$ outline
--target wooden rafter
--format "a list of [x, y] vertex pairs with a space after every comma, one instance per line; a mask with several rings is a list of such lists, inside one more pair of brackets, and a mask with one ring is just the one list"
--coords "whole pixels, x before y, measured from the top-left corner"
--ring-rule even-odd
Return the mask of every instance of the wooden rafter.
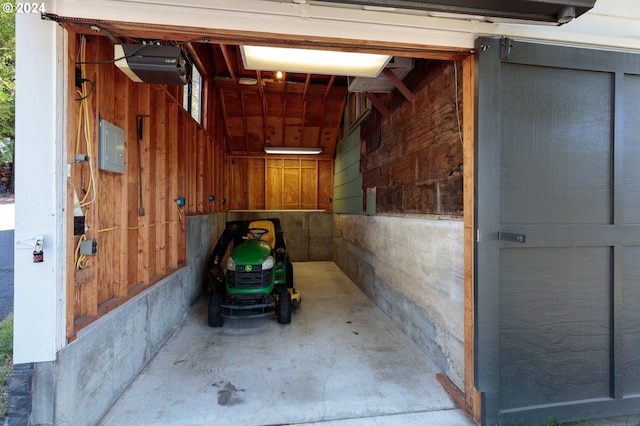
[[281, 94], [283, 106], [282, 111], [282, 139], [281, 146], [285, 146], [286, 136], [285, 138], [286, 126], [287, 102], [286, 81], [286, 75], [283, 71], [282, 76], [282, 89]]
[[336, 76], [334, 75], [332, 76], [331, 76], [329, 81], [325, 89], [325, 90], [322, 101], [323, 105], [325, 103], [328, 96], [335, 81]]
[[268, 105], [264, 90], [262, 79], [262, 75], [260, 70], [256, 71], [257, 77], [257, 81], [259, 94], [261, 101], [262, 105], [263, 119], [263, 143], [265, 143], [268, 137], [267, 129], [268, 117]]
[[330, 77], [330, 79], [325, 89], [323, 96], [321, 105], [322, 107], [322, 112], [320, 120], [321, 125], [320, 126], [320, 130], [318, 133], [318, 138], [316, 146], [322, 146], [321, 140], [322, 138], [322, 130], [324, 127], [324, 123], [326, 111], [326, 107], [327, 103], [326, 101], [333, 85], [335, 81], [335, 75]]
[[249, 152], [249, 136], [246, 115], [246, 111], [244, 95], [243, 91], [239, 88], [239, 94], [241, 103], [242, 115], [243, 125], [245, 140], [245, 147], [247, 152]]
[[227, 150], [230, 151], [231, 145], [233, 141], [233, 139], [228, 125], [228, 121], [225, 102], [224, 97], [224, 89], [219, 89], [219, 92], [220, 102], [222, 113], [225, 130], [227, 137], [228, 142], [227, 146]]
[[200, 57], [199, 56], [193, 46], [191, 42], [185, 44], [187, 50], [193, 62], [196, 66], [198, 70], [198, 71], [203, 77], [207, 77], [208, 75], [208, 70], [203, 64]]
[[241, 107], [243, 128], [244, 132], [245, 144], [246, 151], [249, 152], [249, 132], [247, 124], [245, 103], [243, 90], [241, 89], [238, 78], [234, 70], [235, 69], [233, 65], [226, 44], [220, 44], [221, 50], [234, 87], [240, 100]]
[[238, 79], [235, 73], [233, 64], [232, 64], [226, 44], [220, 44], [220, 46], [225, 62], [230, 74], [230, 77], [237, 92], [240, 97], [241, 91], [239, 85]]
[[311, 78], [311, 74], [307, 74], [306, 80], [302, 94], [303, 108], [302, 106], [301, 118], [300, 141], [300, 143], [303, 143], [303, 139], [305, 123], [306, 118], [307, 98], [307, 93], [309, 86]]
[[306, 101], [308, 89], [310, 84], [311, 78], [311, 74], [307, 74], [305, 83], [302, 95], [304, 100]]

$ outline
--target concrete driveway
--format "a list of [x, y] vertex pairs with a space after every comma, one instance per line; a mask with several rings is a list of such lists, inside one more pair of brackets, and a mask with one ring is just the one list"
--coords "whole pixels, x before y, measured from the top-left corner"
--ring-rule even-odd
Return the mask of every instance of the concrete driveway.
[[203, 298], [197, 301], [192, 310], [159, 352], [129, 387], [102, 420], [100, 425], [272, 425], [276, 424], [405, 425], [471, 425], [476, 424], [459, 409], [437, 381], [435, 375], [439, 372], [426, 356], [394, 326], [332, 262], [295, 263], [294, 282], [302, 297], [302, 304], [294, 314], [290, 325], [279, 325], [273, 316], [260, 319], [226, 320], [223, 328], [210, 328], [207, 324], [207, 299]]

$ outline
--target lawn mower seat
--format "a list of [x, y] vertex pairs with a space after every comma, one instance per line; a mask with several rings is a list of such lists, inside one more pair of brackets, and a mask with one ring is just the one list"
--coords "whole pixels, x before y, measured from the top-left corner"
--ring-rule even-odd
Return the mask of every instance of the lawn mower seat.
[[[273, 248], [275, 248], [276, 238], [275, 229], [274, 225], [271, 221], [265, 220], [255, 220], [257, 221], [252, 221], [249, 225], [248, 229], [255, 228], [263, 228], [268, 230], [268, 233], [264, 234], [261, 239], [269, 244]], [[249, 233], [248, 238], [252, 240], [252, 237]]]

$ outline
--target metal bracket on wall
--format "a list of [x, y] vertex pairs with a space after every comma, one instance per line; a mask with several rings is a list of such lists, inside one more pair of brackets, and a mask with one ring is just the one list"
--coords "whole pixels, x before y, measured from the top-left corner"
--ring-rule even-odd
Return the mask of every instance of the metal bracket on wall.
[[515, 242], [520, 243], [526, 243], [526, 236], [525, 234], [521, 234], [504, 232], [498, 232], [498, 240], [505, 241]]
[[500, 41], [500, 58], [503, 60], [508, 60], [513, 46], [513, 40], [510, 38], [503, 37]]
[[389, 80], [403, 95], [409, 102], [413, 102], [414, 96], [410, 89], [395, 75], [391, 69], [383, 69], [382, 73], [386, 76]]

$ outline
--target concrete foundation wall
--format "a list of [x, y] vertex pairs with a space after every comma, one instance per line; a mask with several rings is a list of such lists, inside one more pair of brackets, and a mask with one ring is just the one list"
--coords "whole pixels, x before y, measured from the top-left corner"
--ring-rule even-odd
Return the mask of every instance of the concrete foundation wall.
[[293, 262], [316, 261], [328, 261], [333, 260], [332, 249], [333, 227], [333, 213], [319, 210], [276, 210], [260, 211], [238, 210], [229, 212], [229, 220], [247, 220], [265, 218], [279, 218], [283, 229], [287, 247], [287, 252]]
[[92, 425], [96, 423], [113, 402], [153, 356], [184, 316], [196, 293], [190, 279], [190, 268], [183, 268], [80, 331], [76, 340], [59, 352], [56, 363], [55, 424], [77, 424]]
[[77, 339], [59, 352], [53, 368], [37, 365], [33, 373], [32, 407], [29, 424], [57, 424], [94, 425], [152, 357], [173, 331], [201, 292], [206, 261], [226, 220], [226, 214], [187, 217], [187, 258], [188, 266], [179, 270], [78, 332]]
[[410, 217], [349, 215], [335, 214], [334, 219], [334, 236], [333, 241], [334, 261], [400, 329], [414, 341], [459, 388], [464, 389], [464, 302], [463, 253], [463, 224], [462, 220], [429, 219]]

